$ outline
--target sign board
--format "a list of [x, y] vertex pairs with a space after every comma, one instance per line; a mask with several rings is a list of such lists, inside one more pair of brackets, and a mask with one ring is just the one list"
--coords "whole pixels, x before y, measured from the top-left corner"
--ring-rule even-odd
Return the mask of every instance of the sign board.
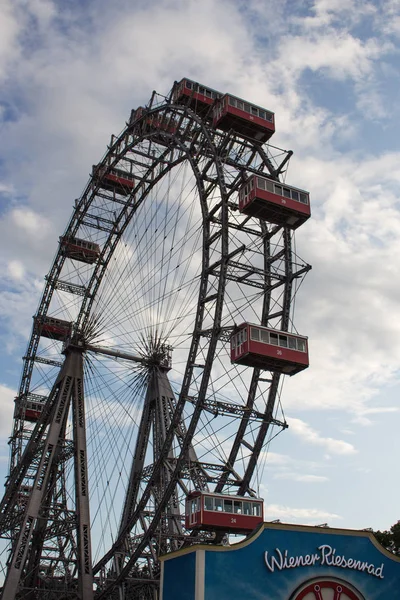
[[186, 549], [162, 557], [161, 600], [400, 600], [400, 560], [379, 545], [371, 533], [348, 530], [265, 523], [247, 539], [230, 547], [201, 545]]

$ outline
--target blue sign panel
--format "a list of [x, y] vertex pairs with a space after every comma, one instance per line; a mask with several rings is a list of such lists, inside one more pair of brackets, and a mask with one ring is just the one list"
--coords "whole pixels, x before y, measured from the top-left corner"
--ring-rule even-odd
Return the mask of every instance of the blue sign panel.
[[176, 556], [173, 560], [168, 561], [168, 568], [163, 569], [161, 584], [163, 591], [163, 600], [195, 600], [196, 562], [196, 552], [192, 552]]
[[[229, 548], [204, 546], [191, 550], [190, 554], [197, 554], [195, 583], [190, 586], [195, 596], [180, 595], [175, 586], [173, 600], [265, 600], [400, 600], [400, 560], [381, 548], [370, 534], [363, 532], [284, 525], [265, 524], [259, 531], [248, 540]], [[171, 598], [166, 587], [166, 574], [174, 572], [179, 577], [177, 570], [178, 564], [185, 554], [177, 554], [164, 557], [164, 600]]]

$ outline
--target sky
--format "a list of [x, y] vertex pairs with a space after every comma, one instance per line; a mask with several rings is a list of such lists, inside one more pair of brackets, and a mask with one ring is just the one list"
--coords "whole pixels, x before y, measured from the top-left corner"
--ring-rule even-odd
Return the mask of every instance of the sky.
[[286, 177], [288, 184], [311, 191], [312, 219], [295, 233], [298, 254], [313, 266], [297, 297], [295, 323], [298, 331], [309, 337], [311, 367], [283, 384], [282, 405], [290, 428], [270, 443], [261, 491], [266, 503], [266, 518], [298, 523], [322, 524], [338, 527], [386, 529], [400, 518], [398, 473], [400, 410], [400, 321], [398, 317], [400, 292], [400, 169], [399, 69], [400, 1], [321, 0], [297, 2], [290, 0], [117, 0], [111, 3], [104, 0], [0, 0], [0, 475], [3, 482], [8, 468], [8, 440], [12, 424], [13, 403], [20, 376], [23, 356], [44, 281], [56, 251], [58, 238], [68, 223], [74, 201], [84, 188], [93, 164], [103, 155], [111, 134], [120, 132], [132, 109], [147, 102], [154, 89], [166, 95], [174, 81], [186, 76], [218, 90], [226, 90], [275, 112], [277, 130], [270, 143], [294, 151]]

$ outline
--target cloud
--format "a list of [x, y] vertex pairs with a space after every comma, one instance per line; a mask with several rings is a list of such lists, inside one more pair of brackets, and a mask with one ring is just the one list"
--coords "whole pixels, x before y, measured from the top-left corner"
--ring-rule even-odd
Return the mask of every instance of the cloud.
[[[14, 188], [6, 183], [0, 182], [0, 194], [2, 194], [6, 196], [10, 195], [14, 192]], [[1, 113], [0, 116], [1, 118]]]
[[11, 430], [11, 424], [14, 411], [14, 399], [16, 395], [16, 391], [5, 385], [0, 384], [0, 411], [1, 415], [0, 424], [0, 438], [6, 438], [10, 436]]
[[400, 268], [396, 257], [399, 251], [400, 217], [397, 192], [399, 183], [397, 170], [394, 166], [400, 158], [398, 153], [387, 152], [374, 159], [368, 154], [363, 161], [349, 154], [346, 162], [339, 156], [328, 161], [311, 156], [298, 158], [293, 164], [293, 180], [299, 179], [299, 184], [314, 190], [314, 218], [296, 235], [299, 246], [307, 245], [307, 258], [314, 267], [297, 299], [297, 326], [301, 332], [309, 335], [311, 369], [285, 384], [285, 406], [290, 408], [299, 406], [299, 397], [303, 408], [344, 410], [353, 414], [353, 419], [368, 418], [367, 410], [371, 408], [378, 413], [380, 408], [375, 399], [380, 389], [393, 385], [398, 379], [397, 371], [400, 358], [399, 324], [393, 317], [397, 310]]
[[285, 522], [308, 524], [314, 524], [324, 522], [329, 522], [343, 518], [337, 514], [315, 508], [296, 508], [278, 504], [265, 504], [264, 516], [265, 520], [279, 519]]
[[361, 412], [353, 418], [353, 422], [366, 426], [372, 425], [372, 420], [367, 415], [383, 415], [388, 413], [392, 413], [399, 412], [400, 409], [397, 407], [375, 407], [373, 408], [366, 408]]
[[353, 81], [361, 79], [370, 73], [373, 68], [373, 61], [377, 59], [388, 49], [387, 45], [383, 45], [372, 39], [367, 42], [363, 42], [345, 31], [341, 32], [336, 31], [328, 34], [309, 37], [308, 39], [301, 36], [286, 40], [285, 47], [289, 57], [286, 61], [286, 69], [297, 77], [305, 68], [314, 71], [327, 71], [327, 75], [335, 79], [342, 80], [350, 77]]
[[349, 455], [357, 452], [353, 445], [347, 442], [329, 437], [324, 437], [306, 423], [300, 419], [290, 417], [288, 420], [290, 430], [304, 441], [312, 445], [321, 446], [324, 450], [336, 455]]
[[44, 235], [50, 227], [50, 224], [48, 220], [30, 209], [17, 208], [11, 211], [10, 217], [13, 224], [18, 227], [24, 230], [25, 234], [32, 236], [37, 236], [39, 233]]
[[0, 281], [0, 339], [6, 352], [12, 354], [16, 353], [18, 357], [26, 343], [30, 331], [32, 326], [32, 314], [34, 313], [42, 287], [42, 282], [38, 280], [29, 273], [27, 273], [25, 267], [20, 261], [16, 260], [5, 262], [0, 259]]
[[18, 24], [15, 12], [15, 7], [12, 0], [4, 0], [0, 6], [0, 79], [5, 79], [8, 74], [10, 65], [18, 56], [13, 53], [18, 51], [17, 38], [20, 29]]
[[342, 429], [341, 432], [342, 433], [346, 435], [355, 435], [355, 432], [353, 430], [349, 429]]
[[301, 474], [289, 472], [283, 473], [277, 473], [272, 477], [275, 479], [285, 479], [297, 482], [312, 483], [322, 483], [330, 480], [325, 476], [321, 476], [309, 474]]
[[[25, 206], [20, 206], [15, 208], [6, 209], [0, 217], [0, 235], [2, 242], [2, 250], [0, 261], [15, 265], [19, 263], [35, 280], [39, 276], [42, 280], [48, 270], [55, 250], [57, 246], [58, 236], [62, 233], [61, 229], [57, 230], [52, 221], [46, 216], [37, 211]], [[5, 270], [10, 272], [7, 266]]]
[[24, 275], [25, 271], [23, 264], [19, 261], [10, 261], [8, 264], [8, 272], [11, 278], [18, 280], [22, 280]]
[[304, 27], [318, 28], [335, 25], [339, 23], [343, 27], [343, 22], [349, 25], [359, 22], [363, 17], [376, 14], [376, 8], [372, 3], [358, 0], [314, 0], [312, 7], [313, 16], [307, 16], [301, 20]]
[[282, 454], [274, 452], [269, 451], [261, 453], [261, 458], [267, 462], [268, 466], [282, 466], [286, 465], [291, 462], [293, 458], [287, 455]]

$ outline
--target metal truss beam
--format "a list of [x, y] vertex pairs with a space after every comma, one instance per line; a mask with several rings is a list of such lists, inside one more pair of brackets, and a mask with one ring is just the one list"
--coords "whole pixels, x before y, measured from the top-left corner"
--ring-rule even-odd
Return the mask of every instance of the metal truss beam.
[[61, 367], [63, 363], [59, 361], [35, 355], [30, 357], [26, 356], [24, 356], [22, 360], [35, 362], [43, 364], [57, 367]]
[[76, 295], [84, 297], [86, 295], [87, 291], [85, 286], [63, 281], [59, 279], [53, 282], [54, 288], [59, 290], [64, 291]]
[[[268, 416], [264, 413], [245, 406], [219, 401], [212, 399], [205, 399], [202, 404], [205, 411], [209, 412], [215, 416], [234, 416], [241, 417], [245, 415], [249, 420], [253, 421], [258, 420], [256, 421], [268, 422], [269, 424], [276, 425], [285, 429], [289, 426], [287, 423]], [[196, 398], [191, 397], [187, 400], [196, 405]]]
[[93, 580], [91, 554], [89, 504], [86, 447], [82, 352], [69, 349], [63, 367], [55, 383], [32, 435], [28, 442], [21, 460], [10, 476], [8, 490], [2, 503], [3, 510], [0, 522], [8, 521], [13, 512], [13, 500], [19, 492], [19, 484], [30, 471], [34, 473], [33, 484], [30, 490], [21, 522], [12, 551], [6, 578], [3, 588], [2, 600], [15, 600], [18, 589], [30, 589], [37, 579], [46, 536], [52, 529], [50, 507], [49, 502], [55, 490], [57, 472], [62, 461], [66, 458], [63, 449], [65, 445], [65, 433], [69, 409], [72, 405], [74, 451], [75, 493], [75, 507], [74, 524], [77, 542], [77, 553], [78, 593], [80, 598], [86, 600], [93, 598]]

